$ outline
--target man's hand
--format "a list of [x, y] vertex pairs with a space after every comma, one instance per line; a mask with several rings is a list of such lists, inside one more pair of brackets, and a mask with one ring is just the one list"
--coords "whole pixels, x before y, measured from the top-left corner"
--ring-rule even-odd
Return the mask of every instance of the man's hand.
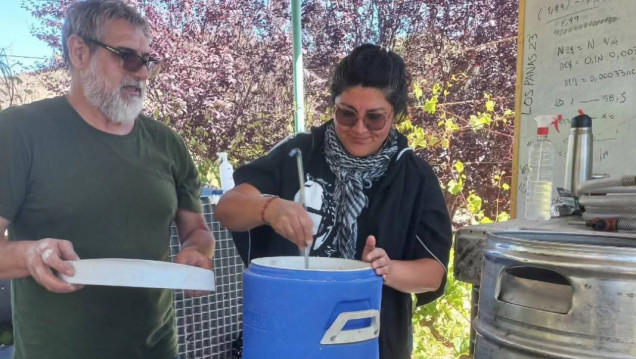
[[[193, 266], [210, 270], [214, 269], [213, 268], [213, 263], [211, 259], [205, 255], [193, 248], [185, 247], [178, 253], [175, 259], [176, 263]], [[210, 293], [207, 291], [200, 291], [186, 290], [185, 293], [191, 296], [204, 296]]]
[[279, 234], [296, 245], [302, 250], [307, 246], [311, 246], [313, 239], [313, 222], [306, 210], [299, 203], [282, 199], [283, 198], [276, 198], [270, 202], [264, 213], [264, 220]]
[[390, 276], [392, 269], [392, 262], [384, 249], [376, 247], [376, 240], [374, 236], [369, 236], [366, 241], [362, 256], [362, 260], [366, 262], [370, 263], [376, 274], [383, 277], [385, 283], [389, 274]]
[[[175, 259], [176, 263], [188, 265], [211, 270], [213, 266], [212, 258], [214, 254], [215, 246], [215, 241], [202, 213], [195, 212], [180, 208], [177, 211], [175, 220], [182, 247]], [[191, 296], [202, 296], [210, 293], [206, 291], [198, 291], [186, 290], [185, 293]]]
[[68, 293], [76, 291], [82, 288], [83, 286], [71, 284], [57, 277], [54, 272], [59, 272], [69, 276], [73, 276], [75, 272], [73, 266], [65, 261], [68, 260], [79, 260], [79, 257], [74, 250], [71, 241], [50, 238], [46, 238], [35, 242], [27, 251], [25, 260], [31, 276], [41, 285], [51, 292], [60, 293]]

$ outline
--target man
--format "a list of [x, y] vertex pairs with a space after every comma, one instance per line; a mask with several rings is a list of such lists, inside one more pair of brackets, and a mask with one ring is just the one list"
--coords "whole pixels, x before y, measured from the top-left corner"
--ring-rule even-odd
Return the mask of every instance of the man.
[[149, 56], [151, 37], [148, 23], [134, 10], [119, 0], [75, 2], [68, 10], [62, 32], [63, 51], [72, 78], [69, 94], [0, 112], [0, 234], [9, 229], [9, 240], [0, 240], [0, 278], [13, 278], [12, 292], [16, 358], [33, 359], [161, 358], [172, 359], [178, 354], [171, 292], [167, 290], [73, 285], [59, 279], [55, 272], [73, 276], [73, 268], [66, 260], [109, 257], [169, 260], [169, 227], [174, 218], [183, 247], [175, 261], [211, 270], [214, 240], [201, 212], [199, 174], [181, 138], [162, 124], [140, 114], [147, 79], [155, 68], [156, 60]]

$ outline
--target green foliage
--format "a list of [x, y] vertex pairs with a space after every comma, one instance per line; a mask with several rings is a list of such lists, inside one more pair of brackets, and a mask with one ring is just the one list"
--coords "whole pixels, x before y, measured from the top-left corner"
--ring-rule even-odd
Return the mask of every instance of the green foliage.
[[[448, 156], [452, 142], [459, 144], [458, 140], [465, 138], [469, 134], [478, 138], [483, 148], [467, 148], [471, 152], [487, 150], [491, 146], [497, 146], [491, 138], [493, 134], [507, 136], [497, 131], [498, 126], [505, 125], [514, 113], [488, 93], [484, 93], [480, 99], [448, 103], [448, 98], [453, 95], [453, 88], [458, 86], [468, 79], [466, 73], [452, 75], [447, 82], [436, 82], [428, 89], [419, 85], [426, 81], [415, 81], [412, 95], [416, 100], [419, 108], [425, 116], [434, 115], [437, 119], [437, 127], [426, 126], [415, 122], [417, 115], [408, 118], [397, 125], [397, 129], [407, 137], [410, 146], [417, 150], [426, 149], [428, 153], [435, 152], [447, 155], [437, 158], [438, 175], [447, 193], [454, 197], [454, 205], [449, 208], [453, 221], [459, 225], [485, 223], [508, 220], [510, 217], [504, 204], [509, 197], [510, 187], [507, 182], [511, 179], [505, 170], [495, 166], [488, 175], [488, 186], [475, 186], [476, 180], [484, 182], [484, 178], [474, 176], [474, 166], [481, 163], [466, 163], [463, 158]], [[472, 105], [476, 113], [463, 117], [451, 111], [454, 106]], [[484, 198], [487, 193], [489, 198]]]
[[455, 170], [459, 173], [462, 173], [464, 170], [464, 164], [460, 161], [456, 161], [454, 166]]
[[[438, 175], [447, 194], [447, 203], [453, 203], [449, 208], [453, 219], [458, 225], [488, 223], [507, 220], [511, 217], [505, 210], [506, 206], [500, 204], [507, 200], [510, 190], [505, 170], [494, 166], [491, 172], [487, 173], [487, 187], [475, 185], [475, 168], [479, 163], [469, 163], [462, 158], [449, 155], [449, 145], [465, 137], [467, 133], [477, 137], [483, 137], [482, 146], [493, 146], [488, 140], [500, 124], [506, 124], [513, 114], [509, 109], [505, 109], [497, 100], [487, 93], [480, 100], [466, 101], [462, 105], [471, 102], [480, 106], [474, 106], [475, 113], [467, 116], [460, 116], [449, 109], [458, 103], [446, 104], [447, 97], [452, 95], [452, 87], [466, 77], [462, 74], [452, 76], [450, 81], [444, 84], [436, 82], [429, 91], [430, 96], [426, 97], [427, 90], [416, 86], [413, 95], [425, 115], [436, 115], [437, 127], [426, 126], [414, 123], [414, 119], [409, 119], [398, 126], [398, 130], [407, 136], [410, 146], [416, 148], [425, 148], [430, 154], [433, 150], [442, 155], [437, 160]], [[454, 277], [452, 268], [453, 256], [451, 256], [447, 285], [445, 295], [437, 301], [415, 309], [413, 318], [414, 330], [414, 348], [413, 359], [445, 358], [464, 358], [468, 356], [470, 340], [470, 285], [457, 281]], [[482, 149], [471, 146], [469, 151], [478, 151]], [[486, 212], [494, 214], [494, 220]]]
[[435, 95], [428, 99], [426, 101], [424, 105], [424, 111], [430, 114], [435, 114], [437, 109], [438, 97], [439, 96]]
[[413, 317], [414, 335], [414, 346], [413, 359], [456, 358], [468, 354], [470, 337], [470, 285], [458, 281], [454, 278], [452, 267], [453, 260], [451, 256], [448, 278], [445, 295], [432, 303], [414, 309]]
[[446, 133], [453, 133], [458, 131], [461, 129], [457, 124], [452, 118], [446, 118], [444, 122], [443, 120], [443, 125]]
[[197, 166], [199, 173], [201, 177], [201, 181], [213, 187], [220, 188], [220, 176], [219, 163], [217, 159], [216, 161], [207, 158], [203, 158], [197, 161]]
[[402, 133], [408, 138], [409, 146], [415, 149], [425, 149], [429, 147], [446, 146], [447, 148], [447, 143], [442, 142], [446, 139], [441, 139], [434, 134], [429, 131], [427, 131], [422, 127], [414, 126], [411, 121], [407, 118], [401, 122], [396, 125], [398, 131]]
[[468, 205], [470, 212], [475, 214], [480, 212], [482, 207], [482, 202], [483, 204], [482, 198], [478, 196], [471, 192], [467, 199]]
[[494, 110], [495, 102], [491, 100], [487, 100], [485, 106], [487, 111], [489, 112], [493, 112]]
[[13, 330], [11, 325], [0, 325], [0, 346], [5, 345], [12, 345], [14, 341], [13, 334]]
[[414, 83], [414, 87], [413, 94], [417, 101], [421, 101], [421, 99], [423, 95], [423, 91], [421, 87], [416, 83]]
[[455, 179], [451, 179], [447, 184], [448, 192], [449, 192], [454, 195], [457, 195], [461, 193], [464, 187], [464, 178], [460, 176], [461, 177], [457, 180]]

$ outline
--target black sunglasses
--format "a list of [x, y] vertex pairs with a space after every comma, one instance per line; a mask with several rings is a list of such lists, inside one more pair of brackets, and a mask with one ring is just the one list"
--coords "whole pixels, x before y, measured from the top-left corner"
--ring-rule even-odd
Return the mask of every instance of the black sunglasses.
[[149, 77], [151, 77], [157, 73], [159, 68], [159, 60], [152, 57], [144, 57], [137, 55], [137, 53], [130, 49], [122, 49], [113, 47], [94, 39], [87, 38], [86, 41], [100, 46], [120, 57], [122, 61], [123, 68], [130, 72], [137, 72], [141, 67], [145, 65], [149, 72]]
[[[334, 117], [336, 122], [343, 126], [349, 127], [353, 127], [357, 123], [358, 119], [358, 113], [351, 109], [342, 108], [335, 105], [334, 110]], [[364, 124], [369, 130], [374, 131], [380, 130], [384, 128], [388, 119], [389, 114], [380, 113], [376, 112], [366, 112], [363, 119]]]

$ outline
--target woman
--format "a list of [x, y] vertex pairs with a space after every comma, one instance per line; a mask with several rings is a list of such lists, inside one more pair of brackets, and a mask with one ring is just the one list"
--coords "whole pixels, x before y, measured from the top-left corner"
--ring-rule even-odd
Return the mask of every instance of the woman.
[[[380, 359], [408, 359], [412, 350], [411, 293], [417, 293], [419, 305], [431, 301], [443, 292], [451, 240], [450, 220], [439, 183], [430, 166], [408, 148], [406, 138], [395, 130], [394, 123], [407, 112], [408, 77], [403, 60], [397, 54], [366, 43], [356, 48], [336, 66], [331, 85], [334, 119], [306, 134], [299, 134], [275, 147], [268, 155], [238, 169], [234, 175], [237, 186], [222, 197], [214, 213], [222, 224], [233, 231], [236, 246], [247, 264], [252, 258], [298, 254], [298, 250], [310, 246], [312, 256], [342, 257], [367, 261], [384, 279], [381, 314]], [[295, 148], [301, 149], [305, 173], [306, 210], [294, 200], [299, 192], [296, 162], [289, 154]]]

